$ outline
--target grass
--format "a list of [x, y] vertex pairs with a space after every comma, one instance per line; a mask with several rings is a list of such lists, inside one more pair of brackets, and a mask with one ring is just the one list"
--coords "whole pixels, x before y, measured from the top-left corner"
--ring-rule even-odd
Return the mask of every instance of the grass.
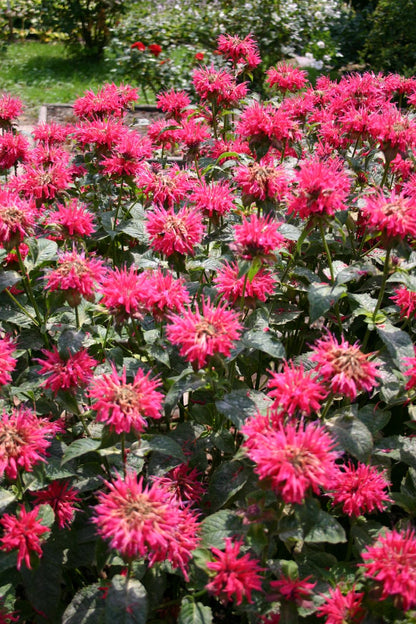
[[25, 116], [32, 120], [37, 121], [40, 105], [48, 103], [71, 103], [88, 89], [97, 90], [106, 82], [111, 81], [108, 65], [103, 61], [89, 61], [83, 58], [77, 59], [69, 57], [63, 44], [59, 42], [55, 43], [44, 43], [29, 40], [16, 42], [8, 45], [6, 49], [0, 53], [0, 91], [6, 91], [21, 98], [25, 104]]

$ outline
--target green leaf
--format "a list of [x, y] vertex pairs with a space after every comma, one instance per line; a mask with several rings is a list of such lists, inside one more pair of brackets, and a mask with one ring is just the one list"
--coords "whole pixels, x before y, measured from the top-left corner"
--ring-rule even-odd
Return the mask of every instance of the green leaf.
[[212, 624], [212, 612], [210, 607], [202, 604], [186, 597], [182, 601], [181, 608], [177, 622], [179, 624]]
[[296, 505], [294, 513], [288, 516], [282, 518], [279, 524], [278, 532], [281, 539], [288, 542], [304, 541], [308, 543], [332, 543], [330, 544], [342, 543], [346, 541], [345, 531], [339, 522], [332, 516], [321, 509], [317, 500], [313, 498], [307, 498], [303, 505]]
[[60, 353], [64, 358], [71, 354], [78, 352], [82, 347], [85, 336], [83, 332], [70, 329], [65, 329], [60, 335], [58, 339], [58, 348]]
[[306, 543], [329, 543], [333, 544], [346, 542], [346, 534], [341, 524], [331, 515], [320, 509], [318, 512], [313, 515], [312, 522], [312, 526], [305, 530], [304, 539]]
[[173, 378], [173, 383], [165, 397], [164, 406], [166, 416], [169, 416], [179, 400], [185, 392], [195, 390], [205, 385], [205, 381], [191, 370], [186, 368], [178, 377]]
[[366, 462], [371, 454], [373, 447], [373, 441], [371, 433], [364, 423], [351, 412], [347, 412], [338, 414], [326, 421], [326, 425], [341, 449], [349, 453], [361, 462]]
[[358, 417], [360, 421], [364, 424], [373, 435], [382, 429], [389, 422], [391, 414], [389, 411], [385, 410], [378, 409], [375, 405], [371, 404], [366, 405], [358, 411]]
[[247, 481], [249, 476], [243, 464], [237, 461], [224, 462], [213, 471], [208, 490], [208, 496], [210, 503], [210, 510], [217, 511], [239, 491], [243, 488]]
[[0, 271], [0, 293], [7, 288], [10, 288], [21, 280], [21, 277], [19, 273], [15, 271]]
[[[148, 447], [152, 450], [157, 451], [162, 454], [179, 459], [183, 462], [186, 462], [186, 458], [180, 446], [176, 441], [171, 438], [167, 436], [161, 435], [156, 435], [147, 440]], [[146, 440], [146, 435], [142, 437]]]
[[268, 331], [253, 329], [246, 332], [241, 339], [242, 344], [247, 348], [257, 349], [267, 354], [276, 359], [283, 359], [285, 356], [285, 350], [283, 345], [281, 342], [276, 336], [275, 332], [269, 329]]
[[309, 286], [308, 293], [310, 321], [312, 324], [319, 318], [325, 315], [325, 313], [333, 307], [340, 298], [342, 296], [346, 293], [346, 287], [342, 285], [331, 286], [327, 284], [321, 284], [313, 283]]
[[392, 358], [395, 360], [400, 369], [407, 369], [403, 362], [404, 358], [414, 357], [414, 348], [412, 340], [408, 334], [392, 325], [389, 321], [385, 321], [384, 323], [376, 326], [377, 332], [387, 349]]
[[0, 513], [3, 513], [6, 509], [16, 498], [16, 497], [11, 491], [1, 488], [0, 491]]
[[24, 264], [27, 264], [30, 269], [41, 265], [46, 262], [50, 262], [57, 258], [57, 254], [58, 246], [56, 242], [49, 239], [39, 238], [33, 237], [26, 240], [30, 250], [30, 258], [34, 266], [30, 267], [30, 263], [27, 258]]
[[105, 602], [101, 583], [94, 583], [94, 584], [84, 587], [76, 593], [71, 602], [66, 609], [62, 617], [62, 624], [105, 624]]
[[120, 575], [116, 575], [113, 579], [105, 600], [105, 624], [145, 624], [147, 620], [148, 608], [148, 604], [146, 591], [143, 585], [137, 579], [129, 579]]
[[228, 537], [232, 537], [243, 532], [242, 518], [235, 513], [229, 510], [222, 510], [206, 517], [201, 524], [201, 542], [200, 547], [205, 548], [215, 547], [220, 549], [224, 547], [224, 540]]
[[79, 457], [88, 453], [99, 449], [101, 445], [101, 440], [96, 440], [89, 438], [84, 438], [73, 441], [73, 443], [66, 448], [61, 462], [61, 466], [67, 462], [75, 458]]
[[256, 415], [258, 411], [265, 413], [272, 402], [266, 395], [259, 391], [244, 389], [231, 390], [232, 391], [224, 396], [223, 399], [216, 401], [216, 406], [219, 412], [223, 413], [239, 430], [243, 426], [247, 418]]

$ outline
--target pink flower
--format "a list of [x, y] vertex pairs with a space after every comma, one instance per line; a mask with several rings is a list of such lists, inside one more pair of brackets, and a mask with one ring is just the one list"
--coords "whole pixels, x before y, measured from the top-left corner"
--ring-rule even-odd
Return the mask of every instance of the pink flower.
[[234, 179], [240, 187], [245, 195], [251, 200], [255, 199], [264, 200], [268, 198], [279, 201], [283, 200], [288, 192], [288, 184], [287, 173], [283, 168], [274, 166], [271, 160], [264, 158], [258, 163], [254, 161], [246, 165], [241, 165], [237, 167], [234, 173]]
[[406, 611], [416, 606], [416, 539], [414, 530], [409, 528], [405, 531], [398, 531], [394, 529], [379, 536], [373, 545], [366, 548], [362, 554], [365, 563], [361, 564], [365, 569], [364, 575], [374, 580], [381, 589], [381, 600], [387, 599], [391, 595], [396, 606]]
[[294, 194], [289, 200], [288, 212], [298, 215], [305, 220], [314, 215], [332, 215], [336, 212], [344, 209], [346, 200], [350, 189], [350, 179], [343, 169], [340, 161], [336, 159], [323, 161], [315, 158], [301, 162], [300, 170], [296, 173]]
[[29, 142], [27, 138], [22, 135], [9, 132], [0, 135], [0, 169], [6, 170], [18, 164], [18, 162], [24, 162], [26, 161], [29, 149]]
[[284, 362], [283, 371], [279, 373], [271, 372], [271, 377], [268, 382], [267, 386], [269, 390], [268, 396], [274, 399], [272, 408], [282, 410], [283, 413], [293, 416], [298, 412], [302, 415], [307, 416], [319, 411], [328, 393], [324, 386], [319, 382], [313, 372], [304, 370], [303, 363], [296, 367], [293, 362]]
[[94, 223], [95, 219], [95, 215], [87, 210], [86, 205], [80, 202], [77, 198], [72, 198], [67, 205], [61, 204], [57, 204], [57, 210], [48, 214], [46, 221], [46, 225], [56, 226], [57, 238], [64, 240], [71, 237], [87, 237], [96, 231]]
[[20, 115], [23, 109], [23, 103], [21, 99], [13, 96], [7, 93], [3, 93], [0, 97], [0, 128], [10, 128], [12, 124], [10, 123], [13, 121]]
[[166, 113], [167, 119], [173, 119], [179, 122], [186, 114], [187, 107], [191, 104], [191, 100], [185, 91], [175, 91], [173, 88], [169, 90], [158, 94], [157, 99], [157, 107], [161, 110]]
[[95, 507], [95, 515], [94, 519], [99, 535], [109, 540], [111, 548], [118, 550], [125, 559], [129, 560], [139, 557], [146, 558], [150, 567], [157, 563], [168, 559], [174, 568], [179, 568], [188, 581], [187, 566], [192, 554], [199, 542], [198, 534], [199, 525], [195, 514], [185, 507], [182, 507], [166, 488], [156, 483], [144, 487], [142, 478], [137, 481], [136, 475], [128, 474], [124, 480], [119, 476], [113, 483], [106, 482], [109, 493], [99, 492], [98, 497], [99, 504]]
[[250, 70], [258, 66], [261, 62], [261, 60], [257, 44], [251, 34], [242, 39], [236, 36], [225, 34], [218, 37], [218, 51], [227, 58], [231, 60], [234, 65], [243, 65]]
[[147, 47], [151, 54], [152, 54], [156, 57], [158, 57], [162, 51], [162, 47], [158, 44], [151, 44]]
[[251, 595], [252, 590], [262, 591], [262, 579], [261, 574], [262, 570], [257, 559], [252, 558], [249, 554], [241, 554], [242, 541], [238, 540], [233, 541], [229, 538], [225, 538], [225, 550], [223, 551], [213, 547], [211, 550], [214, 556], [214, 560], [206, 563], [207, 568], [215, 573], [211, 581], [206, 585], [206, 589], [215, 596], [219, 597], [222, 602], [226, 603], [234, 600], [237, 605], [241, 605], [245, 597], [249, 603], [253, 602]]
[[77, 494], [77, 490], [69, 486], [69, 482], [65, 480], [56, 480], [49, 484], [46, 489], [31, 493], [37, 504], [49, 504], [53, 509], [59, 528], [69, 527], [73, 520], [76, 509], [73, 504], [81, 501]]
[[254, 307], [258, 301], [265, 302], [269, 296], [274, 292], [277, 282], [274, 276], [270, 273], [263, 269], [260, 269], [253, 278], [249, 280], [246, 275], [239, 276], [239, 267], [237, 261], [231, 264], [225, 263], [222, 268], [218, 270], [217, 274], [213, 281], [216, 286], [216, 290], [223, 295], [232, 304], [238, 303], [244, 295], [245, 304]]
[[234, 197], [229, 182], [225, 180], [221, 180], [217, 182], [207, 182], [203, 179], [195, 187], [189, 197], [189, 199], [202, 213], [210, 218], [216, 218], [219, 216], [223, 216], [231, 211], [235, 208]]
[[179, 169], [178, 165], [174, 165], [168, 169], [155, 172], [148, 168], [144, 168], [139, 171], [137, 181], [138, 187], [142, 189], [149, 203], [153, 203], [159, 206], [163, 206], [167, 208], [171, 207], [185, 199], [188, 190], [193, 187], [193, 183], [187, 171]]
[[142, 52], [146, 50], [146, 46], [140, 41], [137, 41], [131, 45], [131, 49], [137, 49], [137, 50]]
[[326, 617], [326, 624], [344, 624], [348, 622], [358, 624], [363, 619], [365, 612], [361, 605], [364, 592], [359, 593], [352, 590], [343, 595], [339, 587], [334, 589], [329, 588], [329, 597], [325, 597], [326, 599], [317, 612], [318, 617]]
[[41, 351], [47, 360], [39, 359], [35, 360], [43, 367], [37, 373], [41, 375], [48, 375], [47, 379], [43, 381], [41, 385], [52, 390], [55, 395], [61, 390], [65, 390], [74, 393], [78, 388], [86, 385], [93, 375], [93, 370], [99, 363], [89, 355], [86, 349], [82, 349], [75, 353], [69, 352], [62, 358], [56, 346], [53, 346], [51, 351], [44, 349]]
[[34, 140], [43, 144], [50, 146], [57, 144], [61, 144], [65, 142], [72, 129], [71, 125], [62, 125], [53, 121], [49, 123], [41, 123], [34, 127], [32, 134]]
[[278, 229], [281, 223], [276, 221], [269, 217], [258, 217], [254, 213], [248, 217], [243, 216], [243, 223], [234, 227], [234, 249], [243, 259], [250, 260], [257, 258], [267, 261], [275, 258], [273, 253], [277, 248], [285, 246], [286, 241], [283, 236], [279, 233]]
[[269, 68], [266, 73], [267, 76], [266, 81], [270, 87], [276, 87], [277, 90], [283, 93], [289, 92], [293, 93], [303, 88], [307, 83], [307, 72], [306, 72], [283, 61], [278, 63], [276, 67]]
[[232, 74], [225, 70], [206, 66], [194, 70], [193, 75], [193, 84], [195, 89], [201, 100], [215, 103], [218, 106], [228, 106], [236, 103], [247, 94], [246, 82], [237, 84]]
[[96, 413], [97, 422], [103, 422], [118, 434], [133, 431], [140, 434], [147, 426], [147, 418], [160, 419], [164, 395], [155, 389], [161, 385], [160, 379], [150, 379], [150, 372], [146, 374], [139, 368], [132, 383], [127, 383], [126, 368], [119, 376], [113, 363], [111, 374], [105, 374], [93, 380], [90, 387], [89, 396], [97, 401], [92, 405]]
[[81, 297], [93, 302], [98, 282], [103, 279], [105, 270], [102, 261], [94, 258], [93, 256], [86, 257], [84, 252], [79, 253], [74, 250], [71, 252], [65, 252], [59, 257], [56, 269], [49, 271], [46, 275], [47, 283], [45, 287], [52, 291], [58, 290], [65, 291], [68, 303], [73, 307], [77, 306], [81, 301]]
[[34, 507], [31, 511], [26, 511], [22, 504], [17, 515], [4, 514], [0, 521], [4, 531], [4, 535], [0, 540], [1, 544], [0, 549], [7, 552], [18, 549], [17, 569], [20, 570], [23, 560], [27, 568], [31, 569], [30, 557], [32, 552], [36, 553], [40, 558], [42, 555], [41, 541], [40, 537], [51, 530], [43, 525], [37, 519], [39, 511], [39, 506]]
[[255, 465], [254, 470], [259, 476], [261, 480], [268, 480], [276, 494], [286, 503], [302, 503], [309, 490], [319, 495], [321, 487], [327, 488], [331, 485], [336, 469], [335, 462], [339, 454], [334, 450], [335, 442], [323, 427], [316, 423], [298, 424], [290, 422], [284, 425], [280, 422], [276, 422], [276, 427], [264, 427], [264, 421], [259, 431], [253, 430], [252, 420], [256, 421], [256, 416], [243, 426], [242, 432], [248, 435], [248, 439], [244, 443], [248, 455]]
[[5, 190], [0, 190], [0, 241], [5, 248], [9, 250], [22, 242], [25, 237], [33, 233], [35, 223], [36, 213], [32, 205], [22, 199], [15, 193]]
[[128, 85], [118, 85], [112, 84], [105, 84], [96, 94], [90, 90], [86, 91], [82, 97], [76, 99], [74, 103], [73, 108], [75, 115], [81, 119], [93, 119], [113, 117], [122, 117], [130, 103], [138, 99], [138, 90]]
[[74, 138], [84, 150], [88, 145], [101, 151], [102, 152], [106, 149], [111, 150], [117, 143], [125, 133], [127, 129], [120, 121], [111, 118], [106, 120], [98, 119], [87, 120], [80, 125], [74, 128]]
[[10, 624], [16, 622], [18, 623], [20, 618], [18, 616], [17, 612], [7, 612], [2, 599], [0, 599], [0, 624]]
[[367, 360], [372, 354], [366, 354], [361, 351], [357, 343], [351, 345], [342, 336], [340, 344], [332, 334], [328, 333], [328, 335], [316, 341], [312, 353], [308, 359], [317, 362], [316, 370], [321, 376], [332, 392], [355, 399], [358, 394], [363, 391], [369, 392], [379, 384], [376, 377], [380, 376], [377, 369], [379, 365]]
[[367, 198], [366, 203], [361, 209], [363, 218], [371, 231], [379, 231], [389, 239], [404, 239], [407, 237], [416, 238], [416, 199], [406, 196], [402, 193], [398, 194], [393, 190], [389, 196], [384, 196], [381, 192]]
[[[410, 390], [416, 386], [416, 357], [411, 358], [404, 358], [404, 364], [410, 367], [405, 373], [406, 376], [410, 377], [407, 382], [405, 388], [406, 390]], [[416, 346], [415, 348], [415, 356], [416, 354]]]
[[275, 591], [277, 595], [271, 595], [267, 596], [268, 600], [274, 601], [283, 599], [289, 602], [293, 602], [300, 606], [306, 606], [307, 598], [309, 598], [312, 590], [315, 586], [317, 582], [308, 582], [311, 577], [310, 575], [304, 579], [297, 578], [293, 579], [283, 575], [277, 580], [269, 582], [271, 589]]
[[333, 505], [342, 504], [343, 513], [349, 516], [359, 516], [366, 513], [370, 513], [376, 509], [380, 511], [385, 510], [388, 502], [392, 502], [386, 491], [390, 484], [384, 472], [380, 472], [375, 466], [370, 466], [360, 463], [355, 467], [350, 463], [339, 468], [339, 472], [335, 475], [334, 482], [330, 488], [333, 499]]
[[121, 323], [129, 318], [141, 319], [148, 310], [149, 297], [152, 291], [145, 273], [139, 273], [137, 269], [132, 265], [127, 269], [126, 267], [119, 269], [118, 267], [108, 271], [99, 286], [99, 290], [103, 295], [100, 303], [104, 305], [115, 318], [117, 323]]
[[238, 338], [242, 328], [238, 320], [238, 316], [235, 312], [227, 310], [225, 306], [216, 306], [202, 299], [202, 312], [187, 310], [177, 315], [172, 314], [168, 316], [170, 323], [166, 328], [166, 333], [168, 340], [179, 347], [179, 353], [195, 367], [200, 368], [204, 367], [212, 356], [219, 354], [229, 356], [234, 343]]
[[193, 255], [195, 246], [201, 242], [205, 229], [202, 220], [202, 216], [200, 210], [189, 208], [184, 206], [176, 212], [171, 208], [167, 210], [161, 207], [157, 207], [152, 211], [148, 213], [147, 222], [147, 230], [150, 237], [150, 244], [153, 249], [169, 257], [175, 253], [183, 255]]
[[63, 431], [63, 427], [59, 421], [52, 422], [45, 418], [40, 418], [29, 409], [28, 408], [13, 409], [11, 414], [3, 413], [0, 419], [0, 475], [6, 474], [8, 478], [13, 480], [17, 478], [17, 474], [20, 468], [28, 472], [32, 471], [37, 462], [46, 461], [47, 450], [50, 445], [50, 439], [59, 432]]
[[190, 302], [190, 297], [183, 278], [175, 278], [170, 272], [166, 272], [159, 268], [155, 271], [150, 271], [146, 272], [148, 292], [148, 305], [156, 321], [160, 322], [167, 316], [169, 312], [181, 312]]
[[196, 121], [192, 118], [181, 120], [181, 126], [176, 133], [177, 141], [194, 153], [200, 150], [202, 144], [212, 136], [208, 127], [204, 122]]
[[180, 505], [198, 505], [202, 497], [206, 491], [206, 487], [201, 483], [202, 475], [196, 468], [192, 468], [187, 464], [180, 464], [161, 477], [154, 477], [153, 480], [171, 492], [176, 498]]
[[404, 286], [395, 289], [395, 295], [389, 298], [400, 308], [400, 316], [401, 318], [405, 317], [409, 318], [416, 314], [416, 292], [410, 290]]
[[15, 352], [16, 348], [14, 340], [10, 336], [4, 335], [0, 340], [0, 386], [6, 385], [12, 380], [11, 373], [16, 367], [17, 360], [11, 355]]
[[102, 169], [104, 174], [116, 177], [126, 177], [135, 176], [139, 171], [142, 161], [146, 158], [150, 158], [152, 154], [152, 146], [151, 142], [147, 137], [143, 137], [134, 131], [128, 131], [120, 136], [115, 142], [111, 149], [110, 155], [103, 157], [99, 164]]

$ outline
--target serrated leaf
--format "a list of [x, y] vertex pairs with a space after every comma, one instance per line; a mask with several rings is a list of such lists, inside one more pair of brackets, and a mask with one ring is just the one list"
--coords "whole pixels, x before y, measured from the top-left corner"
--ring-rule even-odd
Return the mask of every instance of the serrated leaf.
[[365, 405], [365, 406], [359, 410], [357, 415], [360, 421], [364, 423], [364, 424], [373, 435], [382, 429], [389, 421], [391, 416], [390, 412], [386, 410], [382, 410], [378, 409], [374, 404]]
[[7, 288], [10, 288], [21, 280], [21, 277], [19, 273], [15, 271], [0, 271], [0, 293]]
[[248, 475], [243, 463], [236, 461], [224, 462], [214, 470], [208, 488], [208, 496], [210, 503], [210, 509], [215, 512], [224, 505], [239, 491], [244, 487], [248, 479]]
[[61, 466], [62, 466], [69, 461], [76, 458], [99, 449], [101, 445], [101, 440], [96, 440], [89, 438], [81, 438], [83, 439], [76, 440], [70, 445], [66, 448], [61, 462]]
[[1, 488], [0, 491], [0, 513], [3, 513], [6, 509], [16, 498], [16, 497], [11, 491]]
[[60, 353], [64, 358], [71, 354], [78, 352], [82, 347], [85, 336], [84, 332], [78, 331], [71, 329], [65, 329], [60, 335], [58, 339], [58, 348]]
[[62, 624], [104, 624], [105, 620], [105, 603], [103, 596], [102, 585], [99, 583], [95, 583], [83, 588], [77, 592], [71, 602], [66, 609], [62, 617]]
[[241, 534], [243, 529], [241, 517], [229, 510], [221, 510], [206, 517], [201, 524], [201, 542], [200, 547], [205, 548], [215, 547], [220, 549], [224, 547], [224, 540], [228, 537], [232, 537], [237, 534]]
[[266, 331], [253, 329], [246, 332], [241, 339], [241, 343], [248, 348], [257, 349], [267, 354], [276, 359], [283, 359], [285, 356], [285, 350], [282, 342], [278, 339], [273, 331]]
[[256, 415], [258, 411], [265, 413], [272, 402], [266, 395], [259, 391], [244, 389], [238, 389], [232, 391], [224, 396], [221, 400], [216, 401], [216, 406], [219, 412], [223, 414], [239, 429], [243, 426], [247, 418]]
[[342, 285], [337, 285], [331, 286], [327, 284], [322, 284], [312, 283], [309, 287], [308, 292], [309, 308], [310, 322], [312, 323], [327, 313], [346, 292], [346, 287]]
[[304, 534], [304, 539], [306, 543], [329, 543], [333, 544], [346, 542], [346, 534], [341, 524], [331, 515], [320, 509], [314, 514], [312, 524]]
[[129, 579], [120, 575], [116, 575], [113, 579], [105, 600], [105, 624], [145, 624], [147, 620], [148, 608], [148, 604], [146, 591], [143, 585], [136, 579]]
[[400, 369], [405, 368], [404, 361], [405, 358], [414, 357], [414, 348], [413, 343], [409, 335], [405, 332], [392, 325], [390, 322], [386, 321], [382, 324], [376, 326], [377, 332], [387, 349], [392, 358], [395, 360]]
[[[49, 262], [57, 258], [57, 254], [58, 246], [56, 242], [50, 239], [38, 238], [32, 238], [26, 239], [30, 250], [30, 258], [34, 268], [46, 262]], [[26, 261], [30, 268], [30, 262]]]
[[[176, 441], [171, 438], [167, 436], [161, 435], [156, 435], [147, 440], [147, 444], [150, 449], [158, 452], [165, 455], [181, 460], [182, 462], [186, 462], [186, 458], [180, 446]], [[146, 439], [145, 435], [143, 439]]]
[[177, 622], [179, 624], [212, 624], [212, 612], [210, 607], [185, 597], [182, 601], [181, 608]]
[[341, 413], [327, 420], [325, 424], [337, 442], [339, 447], [353, 456], [360, 461], [366, 462], [371, 454], [373, 447], [373, 441], [371, 433], [362, 421], [355, 416], [348, 413], [343, 414]]

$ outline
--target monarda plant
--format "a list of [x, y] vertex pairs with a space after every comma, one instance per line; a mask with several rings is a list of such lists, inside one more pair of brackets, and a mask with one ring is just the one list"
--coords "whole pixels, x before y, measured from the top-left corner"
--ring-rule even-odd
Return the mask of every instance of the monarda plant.
[[88, 92], [73, 104], [77, 120], [73, 125], [38, 124], [29, 142], [19, 141], [15, 122], [22, 110], [20, 99], [4, 94], [0, 100], [3, 169], [0, 193], [0, 374], [1, 396], [0, 437], [0, 621], [67, 624], [248, 623], [408, 624], [416, 619], [416, 445], [415, 441], [416, 189], [416, 80], [395, 75], [351, 74], [334, 81], [322, 76], [313, 88], [304, 72], [283, 62], [268, 70], [264, 80], [271, 97], [265, 102], [250, 90], [249, 64], [259, 57], [254, 39], [221, 36], [222, 64], [197, 67], [190, 93], [165, 90], [157, 100], [165, 117], [144, 131], [127, 123], [127, 112], [139, 96], [129, 85], [106, 84], [98, 93]]

